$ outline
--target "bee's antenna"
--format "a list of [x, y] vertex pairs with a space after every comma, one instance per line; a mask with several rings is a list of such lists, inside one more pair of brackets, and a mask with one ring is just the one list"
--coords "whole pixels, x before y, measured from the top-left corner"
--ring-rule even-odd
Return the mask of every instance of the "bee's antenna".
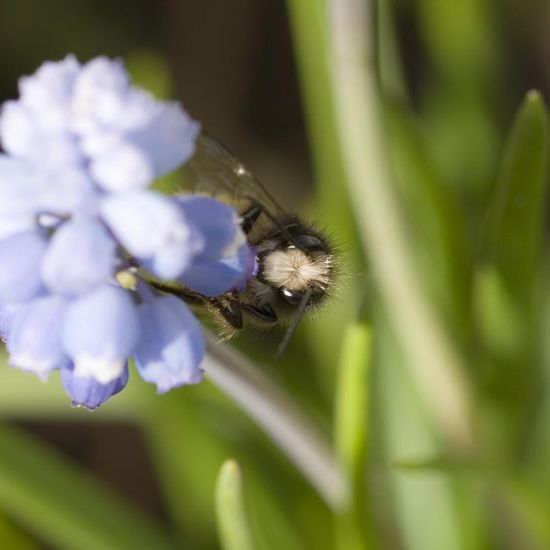
[[277, 359], [281, 357], [288, 347], [289, 344], [297, 329], [298, 325], [304, 314], [312, 294], [312, 289], [308, 289], [304, 295], [292, 320], [281, 342], [278, 347], [274, 357]]

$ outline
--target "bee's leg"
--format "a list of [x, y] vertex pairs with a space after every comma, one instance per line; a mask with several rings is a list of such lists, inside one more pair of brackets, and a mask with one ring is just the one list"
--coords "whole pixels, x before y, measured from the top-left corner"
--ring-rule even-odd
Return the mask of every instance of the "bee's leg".
[[242, 309], [248, 314], [257, 318], [264, 322], [269, 323], [275, 323], [278, 321], [278, 317], [269, 304], [265, 304], [261, 306], [253, 306], [249, 304], [242, 304]]
[[258, 219], [264, 210], [262, 206], [257, 203], [253, 203], [253, 205], [241, 215], [242, 220], [241, 225], [243, 232], [248, 235], [252, 228], [254, 224]]
[[211, 299], [210, 302], [213, 307], [220, 313], [226, 322], [236, 329], [243, 329], [243, 321], [240, 301], [230, 298], [223, 303], [217, 299]]
[[190, 305], [198, 306], [204, 304], [204, 297], [200, 294], [183, 287], [166, 284], [160, 281], [150, 280], [148, 282], [150, 286], [162, 292], [174, 295]]

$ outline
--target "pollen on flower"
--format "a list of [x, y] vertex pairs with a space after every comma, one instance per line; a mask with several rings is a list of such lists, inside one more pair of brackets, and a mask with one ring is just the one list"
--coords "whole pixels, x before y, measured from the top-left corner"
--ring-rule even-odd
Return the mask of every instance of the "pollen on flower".
[[136, 275], [129, 269], [117, 272], [115, 277], [117, 281], [122, 288], [134, 291], [136, 290], [138, 282]]

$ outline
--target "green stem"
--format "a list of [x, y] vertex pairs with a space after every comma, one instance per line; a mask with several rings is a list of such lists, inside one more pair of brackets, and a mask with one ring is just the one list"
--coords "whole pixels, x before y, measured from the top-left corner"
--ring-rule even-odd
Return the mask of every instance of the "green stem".
[[345, 508], [348, 500], [348, 488], [342, 471], [332, 452], [327, 440], [302, 412], [291, 399], [248, 360], [237, 351], [220, 343], [215, 344], [215, 338], [209, 335], [210, 344], [209, 353], [205, 359], [203, 365], [207, 375], [213, 383], [229, 396], [261, 426], [317, 490], [331, 508], [338, 510]]
[[443, 329], [416, 271], [387, 167], [383, 133], [380, 124], [380, 112], [372, 46], [370, 39], [367, 4], [361, 0], [331, 0], [329, 4], [330, 41], [328, 55], [331, 73], [337, 123], [350, 189], [365, 250], [371, 261], [371, 268], [392, 323], [407, 353], [417, 383], [444, 437], [453, 448], [462, 452], [470, 452], [472, 447], [472, 434], [470, 394], [460, 356]]
[[338, 370], [338, 379], [335, 409], [335, 443], [337, 452], [348, 478], [351, 491], [350, 507], [338, 516], [337, 531], [337, 540], [340, 549], [362, 549], [369, 546], [369, 533], [366, 500], [366, 489], [367, 485], [366, 474], [367, 465], [366, 458], [368, 434], [368, 401], [370, 385], [369, 380], [372, 346], [372, 338], [369, 326], [363, 322], [357, 322], [347, 327], [344, 336]]

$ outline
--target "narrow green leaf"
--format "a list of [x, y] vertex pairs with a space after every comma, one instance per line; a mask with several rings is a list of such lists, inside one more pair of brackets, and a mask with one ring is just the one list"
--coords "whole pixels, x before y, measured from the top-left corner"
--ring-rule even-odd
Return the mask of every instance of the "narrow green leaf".
[[[317, 210], [313, 216], [321, 218], [334, 235], [336, 242], [343, 243], [347, 253], [343, 261], [350, 273], [362, 271], [361, 267], [352, 263], [361, 257], [351, 206], [342, 156], [342, 146], [337, 134], [332, 92], [327, 57], [328, 39], [327, 18], [327, 4], [325, 0], [286, 0], [296, 61], [298, 69], [314, 169]], [[358, 298], [352, 281], [348, 289], [341, 290], [338, 297], [343, 306], [331, 308], [330, 314], [319, 316], [315, 323], [308, 326], [311, 353], [331, 384], [331, 377], [343, 329], [355, 316], [353, 305]], [[350, 260], [352, 253], [355, 260]]]
[[366, 519], [365, 487], [366, 483], [366, 455], [368, 420], [367, 415], [371, 350], [371, 329], [364, 323], [356, 323], [347, 328], [344, 337], [339, 365], [335, 417], [335, 435], [337, 452], [345, 469], [351, 489], [352, 497], [349, 508], [340, 515], [338, 523], [338, 541], [341, 549], [361, 549], [367, 546], [368, 529]]
[[459, 343], [464, 344], [468, 340], [471, 322], [469, 311], [469, 303], [471, 287], [471, 269], [467, 247], [466, 227], [454, 194], [450, 192], [449, 185], [436, 168], [427, 144], [426, 134], [422, 132], [419, 121], [405, 109], [394, 104], [387, 107], [385, 120], [391, 145], [391, 159], [398, 191], [402, 202], [411, 244], [414, 248], [416, 261], [422, 270], [433, 300]]
[[548, 179], [548, 152], [549, 142], [548, 113], [543, 99], [539, 92], [531, 91], [526, 96], [518, 112], [507, 140], [487, 221], [485, 250], [488, 261], [496, 266], [502, 277], [505, 285], [520, 305], [531, 302], [538, 254], [540, 250]]
[[251, 550], [255, 547], [251, 533], [243, 499], [242, 478], [240, 468], [235, 460], [227, 460], [221, 467], [217, 482], [216, 493], [216, 504], [219, 535], [221, 544], [224, 550]]
[[[435, 433], [433, 420], [419, 398], [411, 374], [406, 367], [406, 360], [398, 342], [383, 317], [378, 315], [375, 326], [376, 344], [376, 375], [374, 379], [375, 412], [382, 432], [383, 449], [376, 449], [377, 454], [383, 453], [382, 460], [386, 465], [384, 496], [377, 503], [397, 529], [409, 550], [457, 550], [468, 547], [463, 542], [469, 535], [469, 526], [463, 524], [458, 505], [452, 475], [433, 470], [411, 471], [397, 469], [394, 465], [410, 458], [436, 456], [443, 452], [440, 441]], [[429, 503], [429, 513], [426, 513], [426, 507], [420, 503]]]
[[331, 88], [328, 84], [330, 77], [325, 53], [328, 47], [327, 39], [326, 4], [324, 0], [288, 0], [287, 2], [296, 58], [298, 66], [312, 149], [317, 188], [324, 217], [330, 225], [338, 228], [340, 238], [351, 248], [356, 242], [356, 233], [353, 226], [353, 218], [349, 216], [350, 208], [349, 196], [345, 183], [345, 172], [343, 168], [341, 147], [336, 130], [336, 123], [332, 106], [333, 101]]
[[384, 97], [393, 99], [404, 103], [408, 102], [408, 94], [403, 64], [400, 58], [399, 46], [397, 36], [394, 19], [392, 0], [379, 0], [377, 7], [377, 26], [378, 30], [377, 35], [378, 41], [378, 66], [381, 89]]
[[494, 470], [494, 466], [471, 460], [466, 460], [452, 456], [439, 455], [431, 458], [416, 460], [401, 460], [395, 463], [395, 467], [403, 471], [419, 471], [451, 473], [486, 473]]
[[400, 207], [386, 161], [385, 138], [381, 123], [377, 78], [373, 70], [373, 29], [369, 26], [368, 11], [364, 3], [353, 0], [330, 1], [331, 43], [329, 57], [332, 76], [331, 83], [335, 97], [333, 108], [339, 121], [337, 127], [345, 156], [348, 179], [365, 252], [369, 257], [373, 280], [378, 287], [389, 317], [410, 360], [408, 364], [414, 372], [416, 380], [449, 445], [463, 452], [470, 452], [473, 438], [472, 425], [471, 393], [460, 351], [440, 322], [439, 316], [426, 293], [426, 286], [421, 278], [410, 249], [409, 236], [401, 218]]
[[0, 506], [8, 515], [49, 545], [61, 549], [119, 550], [123, 548], [142, 549], [169, 549], [175, 547], [165, 534], [148, 518], [123, 501], [96, 480], [79, 469], [73, 464], [30, 436], [14, 429], [2, 427], [0, 431]]
[[[293, 494], [292, 480], [280, 475], [274, 476], [274, 464], [257, 452], [260, 432], [253, 422], [226, 397], [210, 384], [201, 384], [179, 392], [171, 392], [161, 398], [146, 413], [143, 424], [155, 470], [160, 482], [167, 509], [182, 544], [191, 539], [198, 548], [209, 548], [216, 545], [215, 504], [213, 496], [220, 465], [227, 456], [234, 455], [247, 469], [247, 490], [251, 504], [251, 520], [258, 548], [265, 550], [283, 548], [291, 550], [302, 548], [301, 539], [308, 536], [297, 518], [284, 505], [284, 499]], [[256, 448], [256, 453], [249, 453], [249, 448]]]
[[363, 471], [367, 436], [366, 428], [367, 424], [368, 379], [371, 349], [371, 334], [370, 329], [365, 323], [358, 323], [349, 327], [346, 331], [342, 347], [339, 368], [339, 376], [336, 399], [335, 424], [336, 448], [342, 462], [349, 476], [353, 479], [359, 471]]
[[512, 357], [525, 345], [528, 327], [525, 322], [517, 303], [512, 300], [509, 293], [505, 287], [500, 272], [493, 266], [482, 266], [475, 275], [475, 293], [474, 297], [475, 311], [478, 323], [479, 334], [489, 352], [495, 357]]
[[4, 514], [0, 514], [0, 548], [22, 550], [40, 550], [38, 543], [7, 519]]
[[[204, 369], [210, 379], [220, 389], [229, 396], [258, 424], [281, 449], [319, 493], [328, 505], [335, 510], [340, 510], [348, 501], [348, 488], [339, 464], [334, 457], [331, 447], [317, 427], [275, 382], [268, 377], [250, 361], [234, 349], [219, 344], [209, 347], [209, 352], [203, 363]], [[209, 335], [210, 343], [216, 341]]]
[[476, 275], [475, 297], [474, 304], [479, 330], [488, 359], [484, 373], [487, 391], [491, 392], [492, 425], [488, 432], [490, 437], [501, 440], [496, 444], [510, 459], [527, 458], [535, 424], [534, 420], [539, 411], [539, 400], [543, 377], [537, 322], [542, 304], [538, 273], [541, 267], [541, 252], [548, 179], [548, 155], [549, 139], [548, 114], [542, 96], [533, 90], [527, 94], [519, 109], [507, 139], [491, 203], [487, 215], [483, 245], [483, 262]]
[[410, 4], [415, 13], [418, 32], [431, 70], [420, 77], [420, 94], [419, 101], [434, 155], [446, 178], [465, 201], [473, 224], [479, 216], [478, 206], [485, 195], [493, 174], [495, 159], [500, 146], [500, 132], [496, 122], [499, 105], [499, 71], [503, 57], [498, 51], [497, 26], [490, 10], [499, 4], [482, 0], [464, 0], [454, 3], [438, 0], [418, 0]]
[[498, 486], [493, 488], [494, 494], [502, 508], [495, 518], [495, 529], [498, 533], [503, 531], [511, 536], [511, 540], [507, 539], [510, 548], [524, 548], [545, 549], [550, 547], [550, 523], [548, 519], [548, 512], [550, 504], [547, 492], [541, 491], [537, 483], [533, 484], [524, 479], [510, 479], [503, 478]]

